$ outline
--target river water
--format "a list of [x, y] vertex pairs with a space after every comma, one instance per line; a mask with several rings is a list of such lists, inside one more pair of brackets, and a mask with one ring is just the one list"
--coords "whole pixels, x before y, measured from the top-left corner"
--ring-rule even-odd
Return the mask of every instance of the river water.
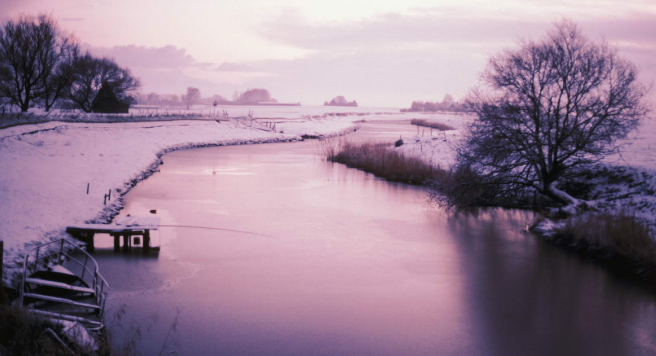
[[[318, 141], [306, 142], [193, 149], [166, 154], [161, 170], [126, 194], [123, 214], [144, 215], [155, 208], [164, 225], [205, 227], [225, 230], [165, 226], [153, 235], [161, 250], [144, 257], [140, 252], [113, 253], [110, 238], [99, 238], [96, 257], [111, 287], [107, 313], [115, 346], [137, 336], [137, 328], [143, 335], [136, 349], [146, 355], [173, 349], [183, 355], [656, 355], [656, 296], [523, 231], [532, 218], [531, 213], [493, 209], [475, 216], [447, 213], [428, 204], [424, 189], [385, 181], [371, 175], [322, 160]], [[406, 123], [366, 123], [352, 138], [390, 140], [410, 136], [416, 129]]]

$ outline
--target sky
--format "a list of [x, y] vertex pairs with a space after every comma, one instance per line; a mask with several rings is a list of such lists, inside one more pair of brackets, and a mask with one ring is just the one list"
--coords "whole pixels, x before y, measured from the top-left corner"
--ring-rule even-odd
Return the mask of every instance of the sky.
[[16, 18], [21, 14], [49, 13], [56, 19], [63, 30], [74, 35], [85, 49], [96, 55], [110, 57], [141, 79], [143, 93], [182, 94], [190, 86], [199, 88], [205, 98], [217, 94], [231, 99], [234, 92], [254, 88], [267, 88], [280, 102], [300, 102], [305, 105], [319, 105], [338, 95], [357, 100], [360, 106], [385, 107], [408, 107], [413, 100], [439, 101], [448, 93], [460, 98], [476, 86], [489, 56], [507, 48], [514, 48], [521, 39], [542, 37], [556, 21], [566, 17], [578, 23], [585, 35], [595, 40], [605, 40], [618, 49], [620, 55], [636, 64], [640, 71], [639, 80], [646, 85], [656, 82], [656, 0], [551, 0], [480, 1], [476, 0], [406, 0], [402, 1], [320, 0], [259, 0], [237, 1], [210, 0], [0, 0], [0, 23]]

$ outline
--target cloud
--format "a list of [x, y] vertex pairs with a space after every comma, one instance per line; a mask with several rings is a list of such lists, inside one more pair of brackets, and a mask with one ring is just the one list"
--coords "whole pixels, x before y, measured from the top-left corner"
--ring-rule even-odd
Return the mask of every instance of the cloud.
[[199, 63], [192, 56], [187, 54], [185, 49], [170, 45], [159, 47], [151, 47], [132, 45], [109, 47], [94, 47], [88, 44], [83, 44], [81, 49], [86, 50], [97, 56], [113, 58], [121, 65], [131, 68], [143, 68], [151, 70], [182, 70], [194, 66], [206, 67], [214, 64], [209, 63]]
[[258, 70], [253, 67], [249, 65], [229, 62], [225, 62], [215, 69], [218, 71], [229, 72], [257, 72]]
[[[263, 23], [258, 30], [260, 35], [274, 42], [307, 50], [330, 51], [359, 51], [374, 48], [390, 48], [415, 44], [456, 45], [482, 48], [511, 45], [521, 38], [539, 38], [557, 21], [565, 15], [544, 16], [537, 19], [532, 17], [524, 19], [520, 16], [510, 17], [496, 11], [485, 12], [481, 9], [469, 11], [465, 8], [432, 8], [419, 11], [415, 9], [405, 13], [388, 13], [357, 21], [325, 23], [311, 23], [294, 11], [280, 14]], [[605, 36], [609, 41], [630, 41], [656, 43], [656, 13], [646, 12], [644, 13], [627, 13], [615, 16], [574, 18], [584, 31], [593, 37]]]
[[[461, 94], [477, 82], [477, 74], [484, 69], [486, 57], [504, 48], [513, 47], [522, 38], [542, 38], [554, 23], [569, 14], [577, 14], [573, 19], [587, 36], [594, 40], [603, 38], [619, 49], [620, 55], [632, 61], [641, 69], [640, 80], [647, 84], [656, 80], [656, 12], [642, 12], [620, 11], [616, 14], [605, 12], [580, 15], [587, 9], [580, 7], [560, 15], [536, 17], [518, 16], [524, 9], [516, 9], [510, 14], [501, 14], [504, 9], [488, 12], [478, 9], [433, 8], [429, 11], [410, 10], [404, 13], [389, 13], [349, 22], [310, 22], [296, 12], [288, 12], [274, 16], [259, 26], [258, 33], [269, 41], [314, 52], [314, 54], [292, 61], [271, 61], [247, 63], [277, 76], [270, 78], [259, 78], [254, 80], [286, 88], [293, 82], [301, 87], [344, 88], [337, 93], [349, 94], [343, 90], [355, 90], [357, 98], [376, 100], [385, 98], [385, 103], [392, 99], [397, 106], [399, 98], [414, 95], [416, 99], [435, 100], [445, 93]], [[546, 14], [551, 10], [538, 7], [530, 11], [544, 10]], [[396, 95], [387, 94], [381, 87]]]
[[402, 14], [390, 13], [354, 22], [317, 24], [308, 22], [294, 13], [278, 15], [264, 23], [259, 30], [260, 35], [274, 42], [310, 50], [350, 51], [374, 48], [392, 48], [401, 44], [405, 46], [418, 43], [428, 43], [448, 45], [463, 43], [471, 45], [487, 45], [515, 40], [518, 33], [533, 35], [541, 33], [550, 23], [545, 21], [534, 21], [529, 23], [521, 20], [491, 19], [475, 19], [470, 16], [445, 16], [441, 13]]
[[87, 20], [85, 18], [77, 17], [64, 17], [60, 18], [61, 21], [70, 22], [76, 22], [83, 21]]
[[215, 70], [216, 66], [216, 64], [211, 62], [195, 62], [192, 66], [203, 70]]

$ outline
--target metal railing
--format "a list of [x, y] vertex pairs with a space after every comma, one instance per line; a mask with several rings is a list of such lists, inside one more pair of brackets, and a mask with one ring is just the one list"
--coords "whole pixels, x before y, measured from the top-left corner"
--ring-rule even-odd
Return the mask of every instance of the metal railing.
[[[60, 265], [66, 262], [72, 263], [81, 269], [81, 273], [75, 275], [81, 280], [93, 289], [96, 303], [99, 307], [99, 314], [101, 318], [103, 317], [107, 291], [109, 284], [98, 272], [99, 268], [95, 259], [84, 250], [78, 246], [64, 239], [60, 239], [47, 243], [38, 246], [26, 253], [20, 291], [20, 303], [23, 304], [23, 295], [25, 291], [25, 283], [29, 275], [42, 270], [46, 270], [53, 265]], [[68, 252], [81, 253], [84, 257], [84, 262], [80, 261]]]

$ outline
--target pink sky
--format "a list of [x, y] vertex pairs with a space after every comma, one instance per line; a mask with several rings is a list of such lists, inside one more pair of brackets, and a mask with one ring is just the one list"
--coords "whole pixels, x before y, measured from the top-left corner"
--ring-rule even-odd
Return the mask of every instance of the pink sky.
[[407, 0], [402, 2], [382, 0], [376, 2], [353, 0], [316, 1], [302, 0], [259, 0], [237, 1], [195, 0], [180, 1], [110, 0], [1, 0], [0, 5], [0, 22], [14, 19], [20, 14], [52, 13], [65, 31], [72, 32], [93, 54], [111, 57], [142, 79], [142, 92], [184, 93], [187, 86], [199, 87], [204, 97], [218, 94], [228, 97], [236, 90], [258, 87], [268, 88], [274, 97], [282, 101], [316, 105], [337, 95], [344, 95], [349, 100], [355, 99], [363, 106], [407, 107], [412, 100], [440, 100], [447, 92], [460, 97], [475, 85], [489, 55], [515, 44], [519, 38], [542, 36], [555, 20], [566, 17], [578, 22], [589, 38], [598, 39], [603, 37], [640, 68], [640, 81], [648, 85], [656, 80], [656, 1], [479, 1], [474, 0], [444, 1]]

